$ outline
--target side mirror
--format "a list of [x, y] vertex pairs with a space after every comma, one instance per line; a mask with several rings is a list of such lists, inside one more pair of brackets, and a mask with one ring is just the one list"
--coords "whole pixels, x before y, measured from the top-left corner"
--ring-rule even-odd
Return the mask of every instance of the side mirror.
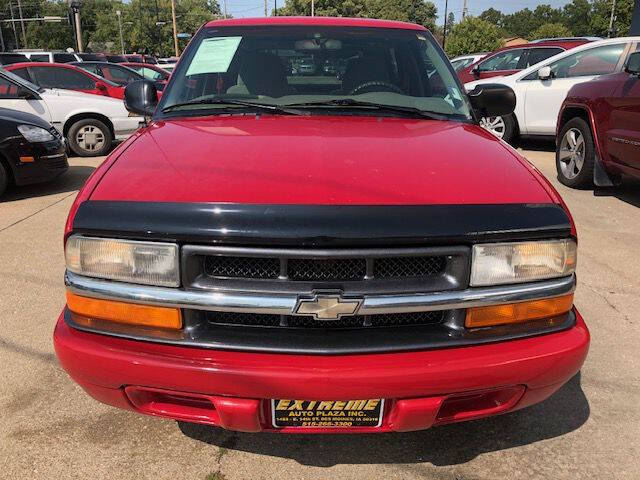
[[625, 66], [625, 72], [634, 75], [640, 76], [640, 52], [635, 52], [630, 55], [628, 60]]
[[500, 84], [482, 84], [476, 86], [473, 90], [468, 93], [471, 104], [478, 117], [489, 117], [502, 116], [510, 114], [514, 111], [516, 104], [516, 97], [514, 92], [510, 87]]
[[539, 69], [537, 73], [538, 73], [538, 78], [541, 80], [548, 80], [552, 78], [552, 71], [550, 67], [548, 66], [544, 66]]
[[480, 75], [480, 70], [479, 65], [477, 65], [472, 68], [471, 72], [474, 76], [479, 77]]
[[17, 94], [17, 97], [21, 99], [30, 100], [36, 100], [41, 98], [36, 94], [27, 88], [19, 87]]
[[158, 94], [154, 82], [147, 80], [138, 80], [128, 84], [125, 88], [124, 99], [124, 104], [128, 111], [147, 117], [152, 116], [157, 106], [158, 100]]
[[106, 94], [108, 91], [108, 90], [105, 84], [101, 83], [96, 83], [96, 89], [100, 91], [102, 94]]

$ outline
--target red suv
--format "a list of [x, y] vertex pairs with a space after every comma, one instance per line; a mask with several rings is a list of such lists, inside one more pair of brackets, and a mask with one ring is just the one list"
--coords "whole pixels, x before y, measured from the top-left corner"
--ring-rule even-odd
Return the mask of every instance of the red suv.
[[463, 84], [477, 80], [487, 78], [510, 75], [538, 63], [564, 51], [589, 42], [585, 37], [581, 39], [557, 41], [549, 40], [502, 48], [491, 53], [479, 61], [457, 72], [458, 77]]
[[[478, 117], [505, 114], [515, 107], [515, 94], [506, 86], [484, 85], [466, 95], [434, 37], [423, 26], [393, 21], [318, 17], [212, 20], [198, 31], [186, 49], [159, 103], [153, 81], [141, 80], [126, 86], [125, 103], [130, 110], [151, 119], [148, 124], [115, 150], [85, 183], [71, 209], [64, 233], [67, 297], [53, 336], [58, 359], [71, 377], [96, 399], [124, 409], [246, 432], [320, 433], [410, 431], [517, 410], [544, 400], [578, 372], [587, 354], [590, 332], [573, 304], [577, 242], [574, 222], [557, 192], [522, 156], [479, 126]], [[313, 76], [295, 73], [291, 66], [309, 58], [344, 66], [344, 74], [320, 70]]]
[[625, 67], [625, 71], [599, 77], [594, 80], [576, 85], [571, 88], [560, 110], [557, 126], [557, 136], [556, 163], [559, 180], [565, 185], [577, 188], [590, 187], [594, 185], [609, 186], [618, 183], [623, 176], [640, 178], [640, 51], [630, 54]]

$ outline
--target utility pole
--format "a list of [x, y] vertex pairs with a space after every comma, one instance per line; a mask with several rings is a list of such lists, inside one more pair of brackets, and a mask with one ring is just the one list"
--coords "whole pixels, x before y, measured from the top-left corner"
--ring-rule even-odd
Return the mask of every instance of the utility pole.
[[224, 19], [227, 19], [227, 4], [226, 0], [223, 0], [223, 9]]
[[466, 16], [468, 11], [467, 0], [464, 0], [463, 7], [462, 15], [462, 19], [464, 20]]
[[123, 36], [122, 25], [122, 21], [121, 16], [122, 12], [120, 10], [116, 10], [116, 14], [118, 18], [119, 34], [121, 46], [121, 53], [123, 54], [125, 53], [124, 46]]
[[640, 35], [640, 0], [635, 0], [635, 3], [633, 11], [632, 16], [631, 26], [629, 34], [631, 36]]
[[81, 4], [81, 0], [70, 0], [70, 6], [74, 15], [74, 20], [76, 36], [77, 46], [77, 52], [83, 52], [82, 36], [81, 25], [80, 12]]
[[1, 26], [0, 27], [0, 39], [1, 49], [0, 51], [4, 52], [5, 50], [5, 46], [3, 34]]
[[315, 4], [314, 0], [311, 0], [311, 16], [314, 17], [315, 15]]
[[17, 0], [18, 7], [21, 26], [22, 36], [25, 49], [27, 45], [26, 37], [25, 28], [21, 3], [21, 0]]
[[443, 35], [442, 48], [444, 49], [445, 47], [447, 30], [448, 26], [447, 22], [448, 20], [448, 0], [445, 0], [445, 5], [444, 22]]
[[268, 8], [267, 1], [269, 0], [264, 0], [264, 14], [266, 18], [268, 15]]
[[177, 33], [176, 12], [176, 5], [175, 0], [171, 0], [172, 15], [172, 19], [173, 35], [174, 41], [175, 55], [179, 57], [179, 50]]
[[274, 16], [277, 16], [278, 15], [277, 10], [277, 0], [274, 0]]
[[11, 20], [14, 36], [15, 41], [16, 49], [20, 48], [20, 46], [18, 38], [15, 24], [15, 20], [13, 11], [12, 2], [9, 3], [9, 4], [11, 15]]
[[608, 33], [608, 37], [611, 38], [613, 35], [613, 26], [615, 15], [616, 0], [613, 0], [612, 3], [611, 13], [609, 27]]

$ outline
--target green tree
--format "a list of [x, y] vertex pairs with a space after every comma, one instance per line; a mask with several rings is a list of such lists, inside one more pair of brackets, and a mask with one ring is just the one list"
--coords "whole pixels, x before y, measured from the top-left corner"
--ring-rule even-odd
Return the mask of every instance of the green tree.
[[479, 18], [492, 24], [496, 26], [501, 27], [503, 23], [505, 15], [501, 12], [491, 7], [480, 14]]
[[[437, 14], [437, 10], [433, 2], [421, 0], [398, 0], [394, 2], [387, 0], [314, 0], [315, 16], [361, 17], [406, 21], [420, 24], [435, 31], [435, 21]], [[311, 15], [311, 0], [286, 0], [285, 6], [277, 10], [278, 15]]]
[[501, 33], [498, 27], [484, 20], [474, 17], [467, 17], [454, 26], [447, 40], [446, 47], [446, 52], [450, 57], [465, 54], [494, 50], [501, 46]]
[[455, 16], [453, 12], [449, 12], [447, 22], [447, 29], [446, 33], [449, 34], [454, 26], [455, 24]]
[[[120, 51], [118, 20], [115, 11], [120, 10], [122, 15], [124, 44], [127, 51], [141, 51], [146, 50], [163, 55], [172, 55], [174, 51], [173, 43], [170, 0], [134, 0], [84, 0], [81, 11], [81, 23], [83, 34], [83, 45], [94, 46], [94, 50]], [[67, 22], [68, 4], [67, 0], [32, 0], [24, 3], [23, 14], [27, 17], [40, 17], [50, 15], [61, 16], [65, 19], [59, 23], [29, 22], [27, 29], [27, 48], [62, 49], [75, 46], [73, 27]], [[206, 21], [220, 16], [220, 8], [217, 0], [176, 0], [177, 27], [180, 32], [193, 33]], [[5, 28], [2, 33], [8, 32], [12, 35], [12, 31]]]
[[562, 23], [545, 23], [536, 29], [531, 36], [533, 40], [534, 39], [549, 38], [568, 37], [572, 36], [572, 32]]
[[563, 7], [563, 23], [569, 28], [570, 28], [574, 35], [583, 36], [592, 34], [589, 20], [591, 13], [591, 5], [588, 0], [573, 0]]
[[[322, 16], [367, 17], [366, 13], [365, 0], [347, 0], [343, 1], [331, 0], [316, 0], [314, 3], [315, 15]], [[291, 16], [311, 16], [311, 0], [286, 0], [284, 7], [278, 9], [277, 14]]]
[[[612, 4], [611, 0], [592, 0], [590, 20], [590, 27], [591, 35], [607, 37], [608, 33]], [[634, 4], [634, 0], [617, 0], [616, 4], [613, 36], [626, 36], [629, 32]]]
[[437, 14], [437, 8], [432, 2], [421, 0], [395, 0], [393, 3], [388, 0], [367, 0], [364, 4], [367, 17], [410, 22], [422, 25], [433, 31], [435, 28], [435, 22]]

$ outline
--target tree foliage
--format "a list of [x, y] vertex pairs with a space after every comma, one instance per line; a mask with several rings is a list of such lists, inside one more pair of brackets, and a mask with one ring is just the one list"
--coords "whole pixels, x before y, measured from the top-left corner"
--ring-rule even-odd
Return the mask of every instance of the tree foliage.
[[[533, 10], [525, 8], [507, 15], [494, 8], [486, 9], [478, 18], [482, 23], [468, 19], [454, 26], [450, 15], [447, 28], [448, 51], [463, 53], [491, 49], [496, 43], [495, 36], [502, 38], [519, 36], [528, 39], [566, 35], [568, 31], [578, 36], [608, 36], [612, 0], [572, 0], [560, 9], [547, 4], [540, 4]], [[121, 11], [124, 44], [127, 51], [140, 51], [145, 49], [163, 55], [171, 55], [173, 50], [170, 0], [84, 0], [81, 11], [83, 38], [83, 44], [97, 50], [120, 51], [117, 10]], [[419, 23], [430, 29], [437, 38], [442, 38], [443, 18], [436, 27], [437, 10], [433, 2], [428, 0], [315, 0], [315, 15], [322, 16], [362, 17], [399, 20]], [[61, 16], [64, 20], [59, 23], [27, 22], [25, 26], [27, 43], [23, 43], [20, 23], [16, 24], [16, 36], [9, 22], [0, 22], [6, 49], [23, 48], [64, 49], [75, 46], [73, 27], [67, 22], [68, 0], [22, 0], [24, 17]], [[176, 0], [178, 31], [193, 34], [205, 20], [221, 16], [219, 0]], [[613, 36], [628, 35], [635, 0], [616, 0]], [[285, 5], [276, 12], [281, 15], [311, 15], [311, 0], [283, 0]], [[9, 1], [5, 0], [0, 5], [0, 19], [10, 19]], [[14, 2], [14, 15], [18, 14]]]
[[[315, 15], [322, 16], [356, 17], [375, 18], [404, 21], [417, 23], [433, 30], [435, 26], [435, 21], [437, 14], [436, 6], [432, 2], [423, 0], [397, 0], [393, 1], [387, 0], [314, 0]], [[278, 15], [311, 15], [311, 0], [286, 0], [285, 6], [277, 10]]]
[[451, 33], [447, 39], [446, 46], [446, 51], [449, 56], [454, 56], [469, 53], [491, 51], [501, 46], [502, 36], [498, 27], [486, 21], [476, 17], [467, 17], [452, 28]]
[[572, 33], [566, 26], [561, 23], [545, 23], [536, 29], [531, 36], [533, 40], [534, 39], [551, 38], [568, 37], [572, 37]]
[[[170, 55], [174, 53], [173, 44], [170, 0], [131, 0], [127, 2], [120, 0], [84, 0], [81, 9], [81, 20], [83, 45], [98, 50], [120, 52], [120, 44], [117, 11], [121, 12], [123, 36], [126, 51], [140, 51], [144, 49], [163, 55]], [[23, 3], [23, 17], [62, 16], [64, 21], [58, 23], [26, 22], [27, 48], [58, 49], [75, 48], [74, 30], [67, 20], [69, 9], [67, 0], [33, 0]], [[176, 5], [177, 26], [179, 32], [194, 33], [201, 24], [220, 15], [220, 8], [217, 0], [177, 0]], [[2, 32], [8, 48], [16, 48], [16, 42], [11, 27], [3, 28]], [[19, 48], [25, 48], [18, 23], [17, 30]], [[0, 8], [4, 18], [9, 16]]]

